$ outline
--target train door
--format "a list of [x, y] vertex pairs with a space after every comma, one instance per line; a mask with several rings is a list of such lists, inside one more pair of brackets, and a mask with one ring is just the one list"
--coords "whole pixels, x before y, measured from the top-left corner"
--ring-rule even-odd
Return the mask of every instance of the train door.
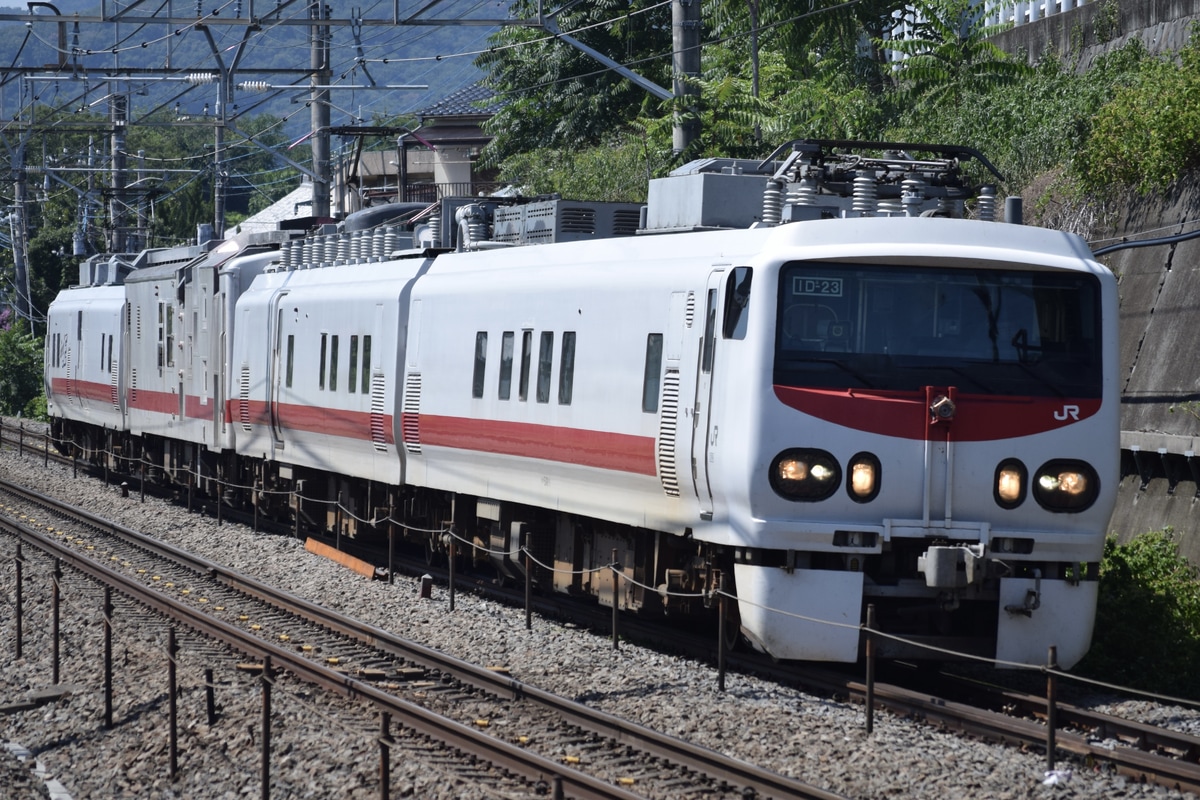
[[185, 290], [181, 287], [177, 297], [177, 306], [168, 308], [168, 313], [171, 319], [169, 327], [177, 325], [176, 332], [177, 340], [173, 354], [177, 349], [180, 354], [176, 373], [178, 400], [178, 417], [182, 424], [187, 424], [186, 402], [189, 373], [189, 365], [191, 354], [188, 344], [189, 332], [187, 326], [187, 307]]
[[[80, 383], [88, 378], [84, 367], [87, 349], [84, 345], [83, 338], [83, 332], [85, 328], [85, 310], [81, 308], [76, 315], [74, 346], [74, 358], [68, 360], [68, 370], [73, 398], [81, 408], [86, 410], [88, 407], [86, 391], [80, 391]], [[85, 304], [86, 310], [91, 304]]]
[[720, 328], [720, 293], [725, 271], [719, 268], [710, 273], [706, 287], [704, 324], [697, 355], [697, 375], [694, 408], [691, 457], [693, 481], [703, 519], [711, 519], [713, 507], [709, 470], [709, 465], [715, 458], [718, 430], [712, 414], [713, 376], [716, 360], [717, 332]]
[[[286, 338], [283, 334], [283, 301], [287, 295], [288, 291], [279, 291], [272, 300], [269, 325], [274, 329], [270, 331], [271, 353], [269, 364], [270, 373], [267, 377], [269, 394], [268, 400], [270, 427], [274, 449], [283, 449], [284, 443], [280, 414], [281, 392], [284, 381], [283, 363]], [[289, 367], [293, 357], [292, 348], [288, 346], [286, 355]]]

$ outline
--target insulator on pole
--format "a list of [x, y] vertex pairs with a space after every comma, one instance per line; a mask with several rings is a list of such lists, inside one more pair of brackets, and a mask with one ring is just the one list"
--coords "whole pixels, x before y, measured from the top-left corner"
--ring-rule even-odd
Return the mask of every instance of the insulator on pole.
[[268, 91], [272, 88], [271, 84], [265, 81], [245, 81], [237, 84], [238, 89], [245, 92], [264, 92]]
[[216, 83], [218, 76], [214, 73], [202, 73], [198, 72], [187, 75], [185, 79], [186, 83], [196, 86]]
[[783, 190], [781, 180], [768, 180], [764, 187], [762, 205], [762, 223], [769, 225], [777, 225], [781, 222], [782, 212]]
[[877, 196], [876, 174], [872, 171], [862, 171], [853, 179], [853, 193], [852, 210], [864, 217], [874, 216]]
[[976, 207], [978, 218], [983, 221], [995, 221], [996, 202], [995, 189], [991, 186], [983, 186], [978, 195]]

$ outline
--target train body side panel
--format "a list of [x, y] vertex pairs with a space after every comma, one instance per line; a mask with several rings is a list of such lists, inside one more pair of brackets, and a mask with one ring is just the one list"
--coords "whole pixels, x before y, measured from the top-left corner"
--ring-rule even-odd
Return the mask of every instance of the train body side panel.
[[46, 339], [45, 380], [49, 416], [89, 424], [118, 431], [124, 427], [124, 385], [121, 379], [121, 371], [125, 356], [125, 299], [123, 286], [77, 287], [61, 292], [49, 309]]
[[422, 307], [410, 326], [403, 436], [410, 463], [409, 482], [675, 533], [712, 524], [698, 502], [691, 462], [706, 434], [695, 430], [697, 405], [705, 409], [709, 397], [697, 398], [697, 375], [705, 330], [706, 289], [711, 275], [742, 261], [764, 237], [761, 232], [731, 232], [643, 241], [613, 240], [441, 257], [418, 285], [413, 299]]
[[217, 451], [232, 446], [231, 432], [226, 420], [223, 396], [227, 389], [226, 342], [235, 335], [236, 320], [225, 313], [243, 286], [278, 256], [269, 251], [231, 258], [227, 263], [219, 254], [184, 265], [169, 265], [141, 269], [128, 276], [125, 286], [130, 305], [129, 428], [133, 435], [161, 437], [200, 445]]
[[236, 332], [230, 366], [229, 419], [236, 430], [240, 454], [396, 485], [402, 481], [403, 459], [396, 451], [397, 403], [397, 367], [403, 352], [407, 294], [413, 278], [424, 262], [413, 260], [263, 274], [244, 294], [236, 306]]

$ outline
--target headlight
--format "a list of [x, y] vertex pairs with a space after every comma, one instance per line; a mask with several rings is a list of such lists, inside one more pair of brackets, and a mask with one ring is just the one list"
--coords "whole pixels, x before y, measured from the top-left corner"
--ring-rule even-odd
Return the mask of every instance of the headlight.
[[772, 462], [769, 475], [770, 485], [783, 498], [798, 501], [818, 501], [829, 497], [841, 483], [841, 472], [838, 463], [831, 454], [822, 450], [794, 448], [781, 452]]
[[1099, 492], [1099, 479], [1094, 469], [1086, 463], [1072, 460], [1052, 460], [1038, 469], [1033, 480], [1033, 495], [1041, 507], [1054, 512], [1078, 512], [1089, 508], [1095, 501]]
[[1025, 499], [1027, 483], [1027, 471], [1023, 463], [1016, 459], [1007, 459], [998, 466], [995, 474], [994, 487], [994, 499], [999, 506], [1006, 509], [1017, 508]]
[[852, 500], [862, 503], [873, 500], [880, 490], [881, 468], [879, 460], [872, 454], [864, 452], [854, 455], [849, 461], [847, 467], [848, 475], [847, 490]]

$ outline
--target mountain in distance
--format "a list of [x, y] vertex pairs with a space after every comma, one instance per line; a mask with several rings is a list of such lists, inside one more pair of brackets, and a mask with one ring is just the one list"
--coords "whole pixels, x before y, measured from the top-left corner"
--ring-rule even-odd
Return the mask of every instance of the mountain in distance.
[[[263, 21], [262, 28], [248, 33], [244, 25], [207, 25], [116, 22], [73, 22], [70, 15], [100, 16], [98, 0], [55, 0], [51, 4], [64, 18], [68, 79], [47, 80], [48, 73], [23, 81], [7, 67], [55, 67], [59, 61], [59, 20], [50, 15], [45, 3], [34, 5], [37, 16], [48, 16], [45, 22], [0, 21], [0, 113], [6, 119], [28, 114], [30, 103], [56, 110], [107, 113], [107, 95], [116, 89], [129, 91], [131, 123], [154, 112], [193, 120], [217, 113], [217, 85], [185, 78], [218, 71], [218, 58], [228, 67], [244, 38], [245, 44], [234, 84], [258, 83], [257, 90], [236, 88], [231, 99], [232, 115], [269, 113], [285, 118], [289, 137], [305, 135], [311, 126], [308, 85], [312, 51], [307, 23], [308, 3], [285, 7], [280, 17], [300, 24], [281, 24], [269, 13], [277, 4], [267, 0], [253, 0], [254, 11]], [[474, 59], [496, 27], [460, 22], [467, 19], [490, 20], [508, 18], [507, 3], [450, 0], [421, 15], [423, 19], [445, 19], [446, 25], [329, 25], [331, 80], [330, 92], [332, 126], [370, 124], [372, 120], [413, 114], [431, 106], [448, 95], [481, 80]], [[156, 0], [154, 4], [122, 3], [127, 15], [193, 17], [198, 4], [181, 0]], [[243, 0], [233, 5], [201, 0], [201, 13], [246, 14], [253, 3]], [[153, 69], [168, 72], [119, 81], [102, 81], [105, 72]], [[0, 7], [0, 15], [27, 15], [28, 8]], [[414, 14], [422, 5], [408, 2], [399, 14]], [[422, 89], [351, 88], [399, 86], [428, 86]], [[367, 20], [389, 19], [386, 8]], [[295, 84], [297, 89], [267, 89], [260, 84], [277, 87]], [[106, 11], [113, 16], [116, 6], [109, 0]], [[340, 19], [348, 19], [346, 11], [333, 12]]]

